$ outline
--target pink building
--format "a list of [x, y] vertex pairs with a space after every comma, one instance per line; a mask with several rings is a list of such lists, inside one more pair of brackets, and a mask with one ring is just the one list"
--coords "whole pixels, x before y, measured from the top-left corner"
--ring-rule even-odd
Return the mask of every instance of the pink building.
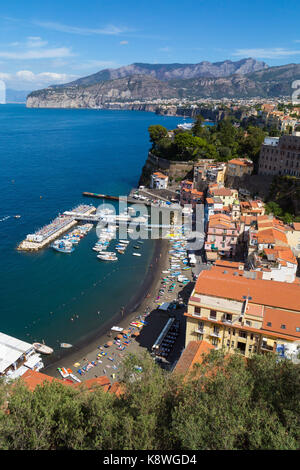
[[235, 255], [238, 241], [239, 231], [238, 223], [232, 220], [231, 217], [225, 214], [215, 214], [210, 217], [208, 225], [207, 238], [205, 244], [205, 249], [208, 261], [216, 260], [221, 257], [225, 257], [229, 258]]

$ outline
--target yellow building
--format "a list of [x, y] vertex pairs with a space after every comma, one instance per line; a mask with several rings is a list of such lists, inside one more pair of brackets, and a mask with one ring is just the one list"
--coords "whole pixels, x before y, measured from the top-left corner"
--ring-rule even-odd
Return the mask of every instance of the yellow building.
[[208, 271], [201, 271], [188, 303], [188, 308], [186, 314], [186, 345], [191, 341], [205, 340], [217, 348], [224, 348], [228, 353], [237, 350], [247, 357], [253, 353], [275, 351], [283, 347], [291, 354], [297, 354], [297, 349], [300, 339], [300, 285], [257, 279], [249, 279], [239, 270], [227, 270], [222, 267], [214, 267]]
[[222, 201], [224, 206], [234, 205], [233, 204], [239, 201], [238, 195], [238, 191], [236, 189], [232, 189], [223, 187], [218, 187], [220, 188], [215, 188], [209, 189], [209, 192], [212, 197], [219, 197]]

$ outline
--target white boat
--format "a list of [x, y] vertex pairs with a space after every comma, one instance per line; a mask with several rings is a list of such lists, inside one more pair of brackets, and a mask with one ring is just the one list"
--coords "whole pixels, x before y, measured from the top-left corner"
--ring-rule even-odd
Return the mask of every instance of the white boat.
[[117, 256], [102, 254], [104, 255], [97, 255], [97, 258], [104, 261], [116, 261], [118, 260]]
[[81, 383], [81, 380], [76, 376], [72, 373], [69, 374], [72, 379], [80, 383]]
[[139, 253], [132, 253], [133, 256], [141, 256], [141, 254]]
[[53, 353], [53, 349], [49, 347], [42, 343], [33, 343], [34, 349], [38, 352], [44, 354], [51, 354]]
[[63, 348], [70, 348], [73, 346], [71, 344], [67, 343], [60, 343], [60, 347]]

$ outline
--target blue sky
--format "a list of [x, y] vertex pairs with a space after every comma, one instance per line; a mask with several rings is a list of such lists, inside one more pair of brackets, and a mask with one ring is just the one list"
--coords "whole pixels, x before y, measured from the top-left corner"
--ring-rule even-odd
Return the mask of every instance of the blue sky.
[[212, 2], [201, 0], [151, 0], [53, 0], [46, 2], [39, 0], [15, 0], [1, 5], [0, 18], [0, 76], [10, 88], [29, 90], [43, 87], [53, 83], [63, 83], [78, 77], [88, 75], [104, 68], [114, 68], [136, 62], [163, 63], [196, 63], [204, 60], [214, 62], [228, 59], [233, 60], [250, 57], [265, 61], [270, 65], [277, 65], [300, 62], [300, 0], [250, 0], [216, 0]]

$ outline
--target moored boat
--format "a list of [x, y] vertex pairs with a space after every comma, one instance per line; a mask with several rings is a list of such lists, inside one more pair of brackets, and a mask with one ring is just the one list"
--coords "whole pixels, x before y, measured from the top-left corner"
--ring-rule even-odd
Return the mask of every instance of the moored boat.
[[33, 343], [34, 349], [38, 352], [44, 354], [51, 354], [53, 353], [53, 349], [49, 347], [42, 343]]

